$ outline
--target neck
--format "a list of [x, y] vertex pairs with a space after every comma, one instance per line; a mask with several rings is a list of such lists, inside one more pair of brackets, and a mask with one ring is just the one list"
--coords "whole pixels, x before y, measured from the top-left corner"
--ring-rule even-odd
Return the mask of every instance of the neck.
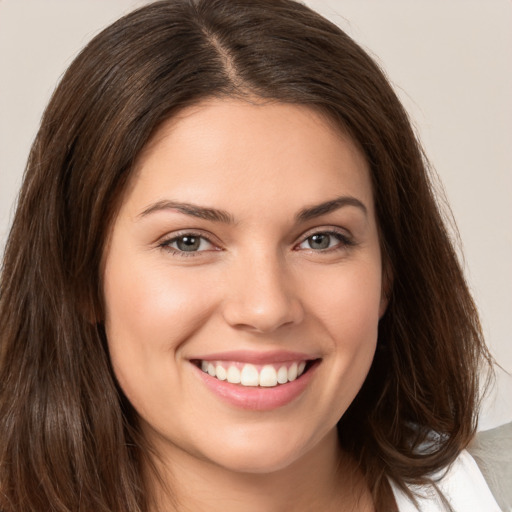
[[291, 510], [302, 512], [316, 510], [341, 512], [351, 510], [369, 511], [373, 510], [369, 493], [355, 463], [341, 451], [335, 429], [312, 450], [290, 465], [283, 469], [269, 473], [249, 473], [232, 471], [206, 460], [202, 460], [178, 449], [172, 451], [172, 463], [170, 455], [167, 461], [163, 460], [158, 464], [162, 481], [171, 490], [167, 494], [158, 489], [154, 481], [152, 486], [158, 497], [154, 512], [175, 510], [188, 511], [229, 512], [243, 510], [247, 512], [283, 512]]

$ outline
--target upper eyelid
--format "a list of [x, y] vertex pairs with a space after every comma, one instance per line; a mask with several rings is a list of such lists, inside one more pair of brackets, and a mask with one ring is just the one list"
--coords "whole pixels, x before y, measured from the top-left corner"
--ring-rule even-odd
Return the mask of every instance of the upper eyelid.
[[[162, 237], [155, 244], [155, 248], [171, 253], [178, 256], [198, 257], [206, 253], [210, 253], [224, 250], [221, 246], [203, 234], [196, 233], [189, 230], [180, 233]], [[184, 251], [172, 246], [175, 242], [186, 235], [196, 236], [206, 241], [210, 246], [203, 250], [189, 251]]]
[[[207, 236], [188, 230], [190, 231], [185, 231], [180, 234], [173, 234], [167, 237], [162, 238], [156, 243], [156, 248], [180, 257], [199, 257], [203, 256], [203, 253], [209, 253], [223, 250], [219, 245], [212, 241]], [[188, 251], [181, 250], [176, 247], [172, 247], [172, 244], [181, 238], [188, 235], [194, 236], [205, 240], [211, 247], [202, 250]]]
[[[346, 249], [359, 245], [353, 236], [348, 230], [338, 227], [330, 226], [332, 227], [315, 228], [307, 231], [294, 243], [293, 248], [295, 250], [309, 250], [321, 253], [329, 253], [341, 249], [341, 248]], [[316, 234], [326, 234], [330, 236], [335, 236], [339, 242], [336, 246], [320, 251], [314, 249], [300, 248], [300, 246], [306, 242], [310, 238]]]
[[330, 234], [338, 234], [345, 237], [349, 238], [353, 237], [352, 233], [347, 229], [345, 228], [333, 226], [319, 226], [321, 227], [316, 227], [309, 229], [301, 234], [297, 239], [300, 242], [305, 240], [311, 236], [321, 233]]
[[[159, 238], [155, 243], [158, 245], [168, 244], [184, 236], [189, 235], [200, 237], [204, 239], [209, 243], [219, 248], [222, 248], [222, 244], [220, 240], [210, 232], [206, 232], [200, 229], [191, 228], [169, 233]], [[316, 234], [322, 233], [329, 234], [336, 234], [350, 239], [354, 238], [352, 234], [348, 229], [337, 226], [332, 226], [326, 225], [324, 226], [316, 226], [307, 230], [297, 237], [295, 237], [295, 241], [292, 245], [295, 247], [299, 244], [303, 242], [308, 238]]]
[[201, 230], [191, 229], [181, 230], [164, 235], [157, 240], [157, 244], [168, 243], [188, 235], [199, 237], [204, 239], [213, 245], [219, 246], [219, 244], [214, 236]]

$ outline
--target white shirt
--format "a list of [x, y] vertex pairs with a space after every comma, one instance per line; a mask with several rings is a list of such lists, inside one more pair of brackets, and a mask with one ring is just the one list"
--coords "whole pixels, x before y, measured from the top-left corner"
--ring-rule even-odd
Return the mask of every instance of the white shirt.
[[[437, 484], [440, 490], [453, 508], [454, 512], [503, 512], [497, 503], [475, 461], [467, 451], [463, 451], [440, 480]], [[419, 508], [412, 503], [408, 497], [393, 484], [391, 484], [398, 507], [399, 512], [447, 512], [435, 489], [424, 486], [410, 486], [411, 491], [420, 496], [417, 500]]]

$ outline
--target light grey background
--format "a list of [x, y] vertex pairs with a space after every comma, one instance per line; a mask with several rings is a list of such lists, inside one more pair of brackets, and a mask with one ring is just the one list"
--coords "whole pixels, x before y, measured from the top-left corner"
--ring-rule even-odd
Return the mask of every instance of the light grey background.
[[[465, 258], [466, 273], [481, 312], [487, 342], [499, 363], [510, 373], [512, 369], [511, 319], [512, 315], [512, 21], [512, 1], [507, 0], [308, 0], [308, 4], [337, 23], [369, 51], [386, 71], [411, 116], [432, 163], [440, 176], [460, 232]], [[124, 13], [148, 1], [137, 0], [0, 0], [0, 252], [5, 242], [28, 151], [46, 103], [59, 78], [79, 49], [102, 28]], [[483, 429], [512, 420], [512, 378], [500, 370], [495, 392], [487, 398], [479, 428]]]

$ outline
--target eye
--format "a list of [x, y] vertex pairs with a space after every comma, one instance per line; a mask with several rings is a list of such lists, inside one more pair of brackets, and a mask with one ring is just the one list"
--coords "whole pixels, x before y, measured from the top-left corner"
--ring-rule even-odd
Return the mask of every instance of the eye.
[[160, 243], [160, 247], [169, 250], [174, 253], [185, 256], [186, 255], [192, 255], [194, 253], [212, 250], [216, 250], [216, 246], [209, 241], [208, 239], [201, 235], [193, 233], [185, 233], [178, 236], [175, 236]]
[[345, 235], [341, 233], [332, 231], [327, 231], [325, 232], [317, 232], [309, 236], [302, 242], [298, 246], [298, 248], [302, 249], [318, 251], [323, 251], [336, 248], [342, 248], [348, 246], [353, 245], [350, 239]]

